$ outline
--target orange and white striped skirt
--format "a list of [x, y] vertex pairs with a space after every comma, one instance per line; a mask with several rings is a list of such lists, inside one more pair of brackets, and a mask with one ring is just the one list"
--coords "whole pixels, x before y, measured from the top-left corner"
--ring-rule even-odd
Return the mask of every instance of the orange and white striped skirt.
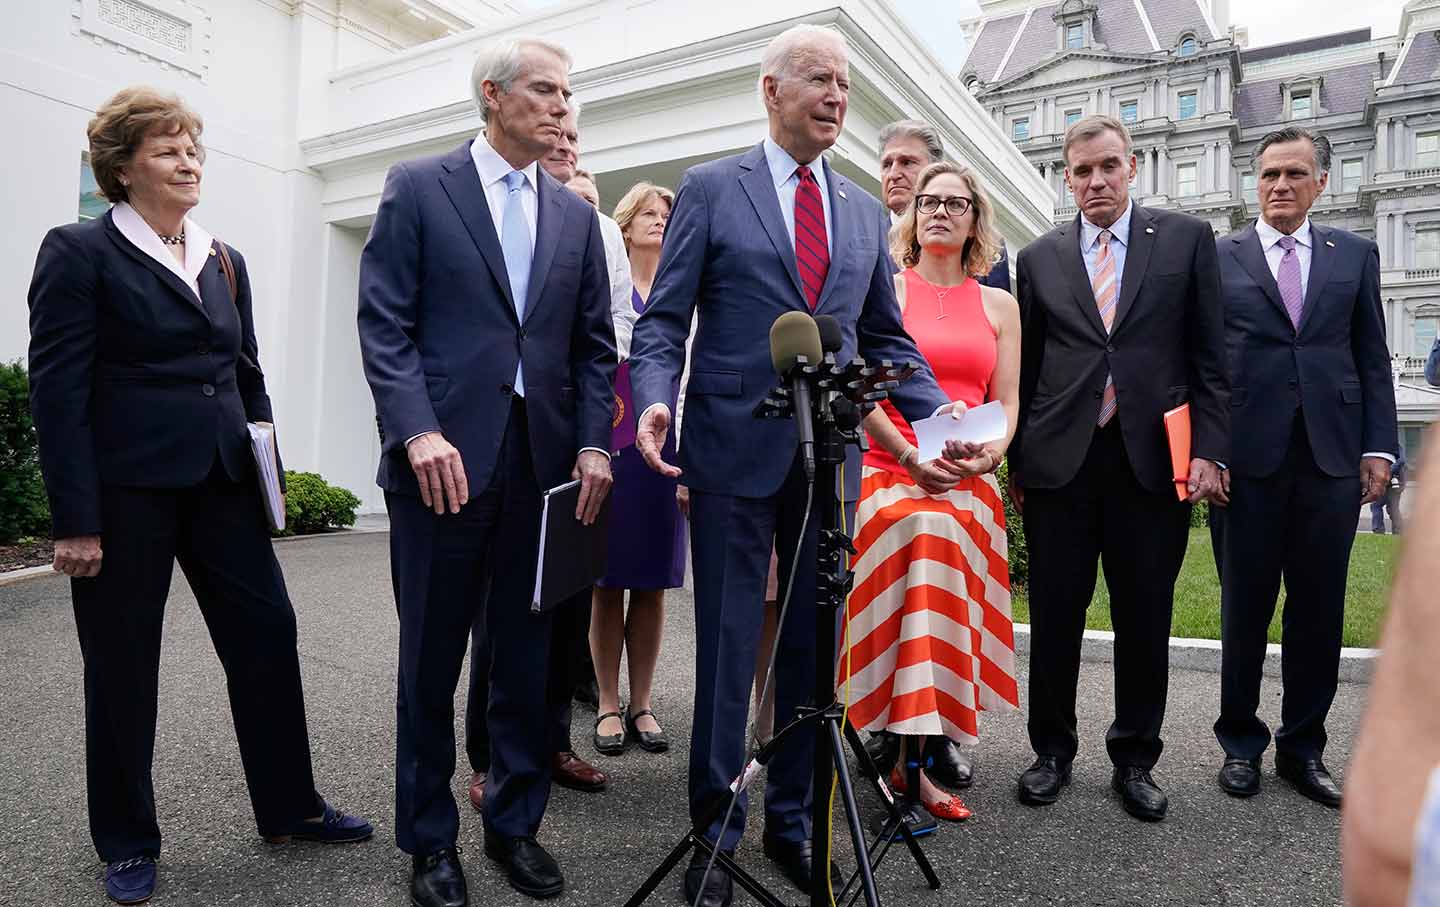
[[976, 741], [978, 711], [1018, 708], [1004, 506], [995, 477], [986, 475], [966, 480], [944, 495], [930, 496], [908, 477], [874, 467], [864, 468], [856, 531], [855, 586], [847, 605], [848, 651], [841, 651], [838, 675], [840, 696], [850, 700], [849, 719], [857, 728], [911, 735], [941, 734], [959, 742]]

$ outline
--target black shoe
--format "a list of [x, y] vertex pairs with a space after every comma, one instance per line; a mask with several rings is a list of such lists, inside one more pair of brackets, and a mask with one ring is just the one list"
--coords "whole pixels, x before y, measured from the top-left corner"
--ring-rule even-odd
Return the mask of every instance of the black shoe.
[[1034, 806], [1053, 804], [1058, 800], [1062, 787], [1069, 784], [1071, 777], [1071, 762], [1052, 755], [1039, 755], [1031, 766], [1020, 777], [1018, 785], [1018, 795], [1020, 802]]
[[[596, 751], [603, 755], [610, 756], [618, 756], [624, 754], [626, 747], [626, 734], [623, 728], [623, 717], [621, 712], [613, 711], [598, 715], [595, 722], [595, 729], [592, 735], [592, 742]], [[602, 735], [597, 731], [600, 725], [605, 719], [612, 718], [622, 718], [622, 730], [620, 734]]]
[[416, 907], [463, 907], [468, 903], [466, 882], [456, 848], [446, 848], [428, 855], [412, 857], [411, 902]]
[[[697, 847], [693, 850], [690, 863], [686, 870], [684, 880], [684, 900], [687, 905], [697, 904], [697, 896], [700, 894], [702, 879], [704, 883], [704, 895], [698, 899], [698, 907], [729, 907], [733, 898], [733, 883], [729, 872], [717, 862], [707, 878], [704, 874], [709, 863], [709, 855]], [[727, 852], [727, 856], [733, 856], [733, 852]]]
[[1342, 791], [1320, 759], [1300, 759], [1276, 753], [1276, 769], [1278, 775], [1288, 781], [1304, 796], [1328, 807], [1339, 808], [1342, 802]]
[[[811, 890], [813, 868], [813, 850], [810, 840], [797, 842], [785, 841], [765, 835], [762, 840], [764, 854], [775, 863], [786, 877], [800, 890], [807, 893]], [[844, 880], [837, 865], [831, 860], [829, 876], [832, 888], [838, 891], [843, 885]]]
[[559, 895], [564, 889], [564, 879], [557, 862], [533, 837], [525, 836], [508, 838], [486, 829], [484, 837], [484, 847], [486, 855], [506, 868], [510, 885], [518, 891], [533, 898], [543, 899]]
[[901, 747], [901, 739], [900, 735], [883, 730], [872, 733], [864, 745], [881, 778], [887, 777], [899, 758]]
[[960, 750], [955, 742], [943, 736], [936, 735], [928, 738], [925, 755], [929, 757], [931, 764], [927, 772], [933, 780], [946, 787], [960, 789], [969, 788], [973, 782], [973, 760], [970, 755]]
[[1120, 794], [1125, 811], [1136, 818], [1146, 821], [1160, 821], [1165, 817], [1168, 806], [1167, 797], [1152, 779], [1148, 770], [1134, 766], [1117, 766], [1112, 775], [1112, 788]]
[[1260, 760], [1227, 756], [1219, 772], [1218, 779], [1220, 788], [1233, 797], [1250, 797], [1260, 792]]
[[669, 748], [668, 738], [663, 730], [656, 732], [641, 731], [638, 727], [637, 722], [638, 718], [647, 715], [655, 717], [653, 711], [647, 708], [632, 714], [627, 708], [625, 717], [626, 733], [629, 738], [635, 739], [643, 750], [653, 753], [665, 753]]

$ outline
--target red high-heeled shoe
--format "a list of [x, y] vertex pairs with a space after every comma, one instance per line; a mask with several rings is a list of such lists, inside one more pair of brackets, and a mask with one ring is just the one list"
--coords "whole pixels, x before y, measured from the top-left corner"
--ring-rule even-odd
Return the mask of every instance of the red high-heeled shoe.
[[[972, 817], [973, 813], [958, 796], [951, 794], [947, 799], [936, 802], [922, 801], [925, 808], [930, 814], [941, 820], [955, 822], [962, 821]], [[898, 764], [892, 771], [889, 779], [890, 787], [898, 793], [903, 794], [908, 793], [908, 786]]]

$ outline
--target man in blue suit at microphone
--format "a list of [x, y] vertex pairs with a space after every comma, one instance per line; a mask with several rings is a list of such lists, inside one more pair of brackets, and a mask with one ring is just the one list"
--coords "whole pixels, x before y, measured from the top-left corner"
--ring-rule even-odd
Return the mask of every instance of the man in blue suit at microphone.
[[[832, 169], [822, 156], [843, 130], [848, 91], [848, 50], [843, 37], [829, 29], [801, 24], [777, 36], [764, 51], [759, 88], [769, 119], [769, 137], [746, 153], [696, 166], [686, 173], [677, 193], [649, 306], [637, 323], [632, 348], [632, 385], [640, 417], [636, 443], [653, 469], [682, 479], [691, 491], [691, 542], [696, 595], [697, 685], [689, 776], [691, 818], [697, 822], [743, 768], [747, 711], [772, 541], [780, 554], [781, 589], [798, 563], [775, 666], [777, 731], [811, 697], [816, 657], [834, 659], [835, 655], [814, 652], [816, 531], [826, 490], [819, 488], [805, 538], [799, 538], [807, 493], [794, 421], [756, 419], [752, 411], [777, 382], [766, 335], [775, 319], [788, 311], [832, 315], [843, 329], [840, 358], [924, 362], [903, 328], [893, 289], [886, 211], [879, 202]], [[808, 891], [812, 864], [810, 817], [813, 740], [808, 733], [783, 746], [768, 765], [763, 849], [798, 887]], [[661, 460], [660, 449], [673, 417], [667, 404], [684, 365], [692, 313], [698, 311], [678, 468]], [[947, 409], [949, 402], [926, 368], [891, 394], [902, 413], [913, 421]], [[706, 833], [723, 850], [734, 851], [745, 825], [743, 796], [724, 828], [718, 821]], [[705, 882], [700, 904], [721, 907], [732, 901], [731, 879], [717, 868]], [[697, 851], [685, 876], [685, 900], [693, 904], [700, 889], [707, 859]]]

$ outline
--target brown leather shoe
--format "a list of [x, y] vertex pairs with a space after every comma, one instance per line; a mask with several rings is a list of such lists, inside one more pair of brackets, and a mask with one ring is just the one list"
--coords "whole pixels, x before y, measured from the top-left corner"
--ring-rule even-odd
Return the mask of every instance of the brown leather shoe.
[[579, 757], [572, 751], [556, 752], [552, 759], [552, 776], [555, 783], [570, 789], [585, 792], [598, 792], [604, 789], [608, 782], [608, 777], [601, 771]]
[[468, 794], [471, 805], [478, 812], [483, 812], [485, 787], [488, 774], [484, 772], [476, 772], [471, 775], [468, 790]]

